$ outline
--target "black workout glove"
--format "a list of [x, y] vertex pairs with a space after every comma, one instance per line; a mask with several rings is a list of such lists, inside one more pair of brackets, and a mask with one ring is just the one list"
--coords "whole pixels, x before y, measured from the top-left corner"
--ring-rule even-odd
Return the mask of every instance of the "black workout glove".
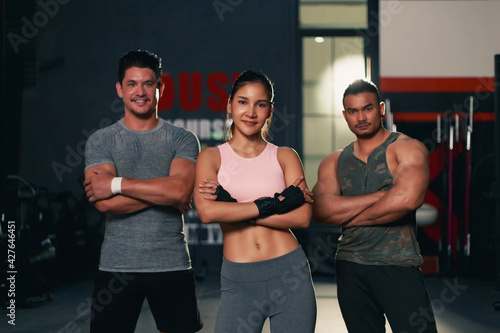
[[259, 217], [263, 217], [274, 214], [276, 213], [275, 204], [275, 198], [273, 197], [266, 197], [254, 200], [254, 202], [257, 206], [259, 213]]
[[[287, 188], [280, 194], [275, 194], [276, 206], [276, 214], [283, 214], [295, 209], [302, 205], [305, 201], [304, 194], [300, 187], [294, 186], [292, 185]], [[279, 200], [278, 196], [283, 196], [284, 198], [283, 200]]]
[[220, 185], [219, 184], [216, 188], [215, 192], [213, 194], [217, 196], [218, 197], [214, 200], [216, 201], [231, 202], [237, 202], [237, 200], [231, 197], [231, 195]]
[[[305, 200], [304, 194], [300, 188], [292, 185], [280, 193], [275, 193], [274, 197], [266, 197], [255, 200], [254, 202], [257, 206], [259, 211], [259, 216], [266, 216], [274, 214], [283, 214], [288, 212], [294, 209], [299, 207]], [[282, 196], [283, 198], [281, 201], [278, 196]]]

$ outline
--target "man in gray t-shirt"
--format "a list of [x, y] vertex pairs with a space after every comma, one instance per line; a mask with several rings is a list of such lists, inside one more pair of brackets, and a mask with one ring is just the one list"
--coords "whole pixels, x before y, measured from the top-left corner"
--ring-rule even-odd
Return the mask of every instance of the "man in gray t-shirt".
[[98, 273], [94, 282], [92, 309], [91, 332], [134, 332], [143, 302], [147, 296], [158, 330], [165, 331], [195, 332], [201, 329], [202, 325], [197, 307], [194, 278], [184, 232], [183, 214], [189, 210], [195, 176], [195, 164], [199, 149], [199, 141], [193, 133], [166, 122], [157, 116], [157, 105], [164, 88], [161, 79], [161, 59], [149, 51], [133, 51], [124, 54], [120, 59], [116, 90], [124, 103], [124, 117], [114, 124], [91, 135], [86, 143], [85, 156], [86, 161], [84, 186], [88, 199], [98, 210], [107, 214], [104, 239], [102, 246]]

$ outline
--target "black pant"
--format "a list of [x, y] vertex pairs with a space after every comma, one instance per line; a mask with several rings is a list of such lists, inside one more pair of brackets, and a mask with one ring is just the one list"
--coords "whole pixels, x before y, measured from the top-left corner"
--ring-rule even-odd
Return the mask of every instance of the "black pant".
[[336, 263], [336, 275], [339, 305], [349, 333], [385, 332], [385, 315], [394, 333], [425, 332], [437, 332], [435, 320], [430, 300], [424, 282], [422, 273], [418, 267], [407, 267], [387, 265], [365, 265], [339, 260]]
[[150, 273], [128, 273], [99, 271], [94, 281], [94, 287], [92, 299], [90, 332], [94, 333], [125, 332], [133, 333], [145, 299], [147, 298], [151, 311], [156, 323], [158, 330], [165, 332], [177, 332], [188, 333], [200, 331], [202, 324], [197, 306], [194, 273], [190, 270]]

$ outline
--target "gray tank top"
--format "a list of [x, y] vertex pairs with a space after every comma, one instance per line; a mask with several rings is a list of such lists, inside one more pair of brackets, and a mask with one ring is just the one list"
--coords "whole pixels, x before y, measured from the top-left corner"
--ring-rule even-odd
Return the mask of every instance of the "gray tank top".
[[[377, 226], [342, 228], [336, 259], [350, 261], [362, 264], [381, 265], [420, 266], [423, 262], [416, 237], [416, 229], [415, 210], [398, 221]], [[374, 150], [370, 155], [366, 163], [357, 158], [353, 152], [353, 143], [347, 146], [340, 155], [338, 163], [338, 179], [341, 185], [342, 195], [347, 196], [356, 196], [391, 189], [393, 185], [393, 178], [387, 165], [386, 154], [387, 147], [397, 139], [400, 133], [392, 132], [386, 141]]]

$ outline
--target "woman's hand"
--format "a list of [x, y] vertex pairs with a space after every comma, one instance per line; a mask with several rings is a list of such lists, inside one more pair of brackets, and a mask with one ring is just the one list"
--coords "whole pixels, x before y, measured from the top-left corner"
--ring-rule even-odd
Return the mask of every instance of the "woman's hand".
[[204, 198], [208, 200], [220, 201], [227, 202], [237, 202], [237, 200], [232, 197], [229, 192], [227, 192], [217, 181], [209, 180], [205, 179], [203, 184], [199, 185], [201, 193], [205, 193]]
[[[301, 188], [302, 191], [304, 195], [305, 202], [309, 203], [313, 203], [313, 199], [312, 198], [313, 194], [309, 189], [305, 188]], [[300, 187], [299, 186], [304, 180], [304, 176], [299, 176], [292, 185], [296, 187]], [[279, 199], [281, 200], [284, 198], [280, 196]]]

